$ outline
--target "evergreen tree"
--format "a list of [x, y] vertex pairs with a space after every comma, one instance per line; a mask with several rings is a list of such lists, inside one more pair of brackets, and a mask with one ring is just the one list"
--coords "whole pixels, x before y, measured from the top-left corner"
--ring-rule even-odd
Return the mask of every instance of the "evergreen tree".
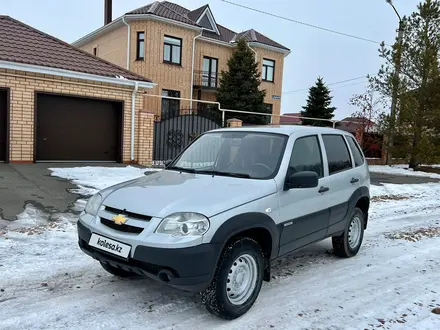
[[[305, 117], [327, 119], [332, 119], [334, 116], [335, 107], [331, 107], [331, 103], [332, 97], [328, 88], [324, 83], [322, 77], [318, 77], [316, 84], [309, 89], [309, 94], [306, 106], [303, 107], [304, 111], [301, 112], [301, 116]], [[303, 119], [302, 122], [303, 125], [321, 126], [332, 126], [332, 122], [328, 121], [313, 120], [307, 119]]]
[[[268, 113], [267, 109], [264, 103], [264, 98], [267, 91], [259, 89], [261, 81], [261, 75], [258, 69], [259, 65], [255, 60], [254, 54], [244, 39], [240, 39], [237, 44], [237, 48], [233, 54], [229, 59], [227, 63], [228, 67], [228, 71], [222, 71], [219, 83], [219, 88], [217, 94], [217, 101], [221, 103], [222, 108], [236, 110], [253, 112], [258, 113]], [[255, 115], [230, 112], [226, 112], [225, 119], [234, 118], [239, 119], [248, 124], [262, 125], [270, 122], [270, 116]]]
[[[440, 149], [438, 142], [440, 138], [440, 72], [439, 68], [440, 42], [440, 0], [426, 0], [417, 5], [417, 10], [407, 17], [402, 18], [403, 39], [401, 43], [396, 42], [392, 48], [387, 48], [383, 42], [380, 49], [380, 55], [385, 61], [376, 77], [371, 79], [375, 84], [377, 90], [390, 100], [396, 89], [398, 97], [397, 102], [398, 106], [395, 120], [386, 114], [382, 116], [381, 126], [386, 127], [393, 127], [394, 141], [390, 151], [393, 157], [403, 156], [408, 162], [411, 168], [416, 169], [419, 164], [439, 161]], [[398, 77], [393, 73], [399, 60], [401, 69]]]

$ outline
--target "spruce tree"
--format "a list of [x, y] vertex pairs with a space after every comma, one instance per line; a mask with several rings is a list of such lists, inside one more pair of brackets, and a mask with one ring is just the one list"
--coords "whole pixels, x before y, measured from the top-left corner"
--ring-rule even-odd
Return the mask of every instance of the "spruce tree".
[[[237, 44], [236, 50], [227, 62], [228, 67], [228, 71], [222, 71], [221, 73], [217, 95], [217, 101], [220, 102], [222, 108], [259, 113], [268, 113], [264, 103], [264, 98], [267, 91], [259, 89], [261, 81], [260, 80], [261, 75], [258, 69], [259, 65], [255, 60], [254, 53], [249, 48], [245, 39], [240, 39]], [[246, 114], [231, 112], [226, 112], [225, 119], [236, 118], [241, 120], [246, 124], [251, 124], [260, 125], [270, 123], [270, 117], [268, 116]]]
[[[316, 84], [309, 89], [309, 94], [306, 106], [303, 106], [304, 111], [301, 112], [301, 116], [305, 117], [327, 119], [332, 119], [334, 116], [335, 107], [331, 107], [332, 96], [330, 95], [330, 91], [323, 81], [324, 78], [318, 77]], [[302, 122], [303, 125], [321, 126], [332, 126], [332, 123], [330, 121], [326, 121], [303, 119]]]

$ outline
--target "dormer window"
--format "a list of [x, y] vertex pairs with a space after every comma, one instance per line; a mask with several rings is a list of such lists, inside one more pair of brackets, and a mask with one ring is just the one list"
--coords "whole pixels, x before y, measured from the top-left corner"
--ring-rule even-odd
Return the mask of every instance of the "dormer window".
[[196, 23], [203, 27], [205, 29], [209, 31], [214, 32], [218, 34], [220, 34], [218, 30], [217, 25], [210, 9], [208, 5], [206, 8], [198, 18], [196, 21]]

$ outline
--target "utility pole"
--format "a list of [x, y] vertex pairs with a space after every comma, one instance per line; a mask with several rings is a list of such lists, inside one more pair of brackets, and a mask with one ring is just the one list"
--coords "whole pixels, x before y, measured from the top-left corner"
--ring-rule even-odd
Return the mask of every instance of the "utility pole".
[[396, 119], [396, 112], [398, 95], [398, 91], [400, 79], [401, 63], [402, 54], [403, 34], [403, 23], [400, 15], [393, 4], [392, 0], [386, 0], [387, 3], [391, 5], [399, 19], [399, 25], [397, 43], [397, 50], [394, 75], [393, 80], [393, 84], [392, 99], [390, 117], [389, 127], [388, 134], [386, 160], [386, 165], [390, 165], [392, 158], [391, 149], [393, 146], [394, 138], [394, 134]]

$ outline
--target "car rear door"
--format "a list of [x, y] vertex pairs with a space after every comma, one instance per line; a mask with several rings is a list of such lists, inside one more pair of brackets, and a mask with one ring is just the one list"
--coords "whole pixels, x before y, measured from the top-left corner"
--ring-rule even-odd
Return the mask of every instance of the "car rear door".
[[330, 212], [327, 235], [344, 230], [345, 225], [344, 220], [348, 211], [349, 202], [350, 198], [358, 185], [359, 179], [356, 178], [352, 157], [347, 143], [342, 133], [341, 134], [322, 134], [321, 139], [326, 159], [328, 174], [322, 182], [323, 186], [327, 190], [327, 197], [330, 204]]

